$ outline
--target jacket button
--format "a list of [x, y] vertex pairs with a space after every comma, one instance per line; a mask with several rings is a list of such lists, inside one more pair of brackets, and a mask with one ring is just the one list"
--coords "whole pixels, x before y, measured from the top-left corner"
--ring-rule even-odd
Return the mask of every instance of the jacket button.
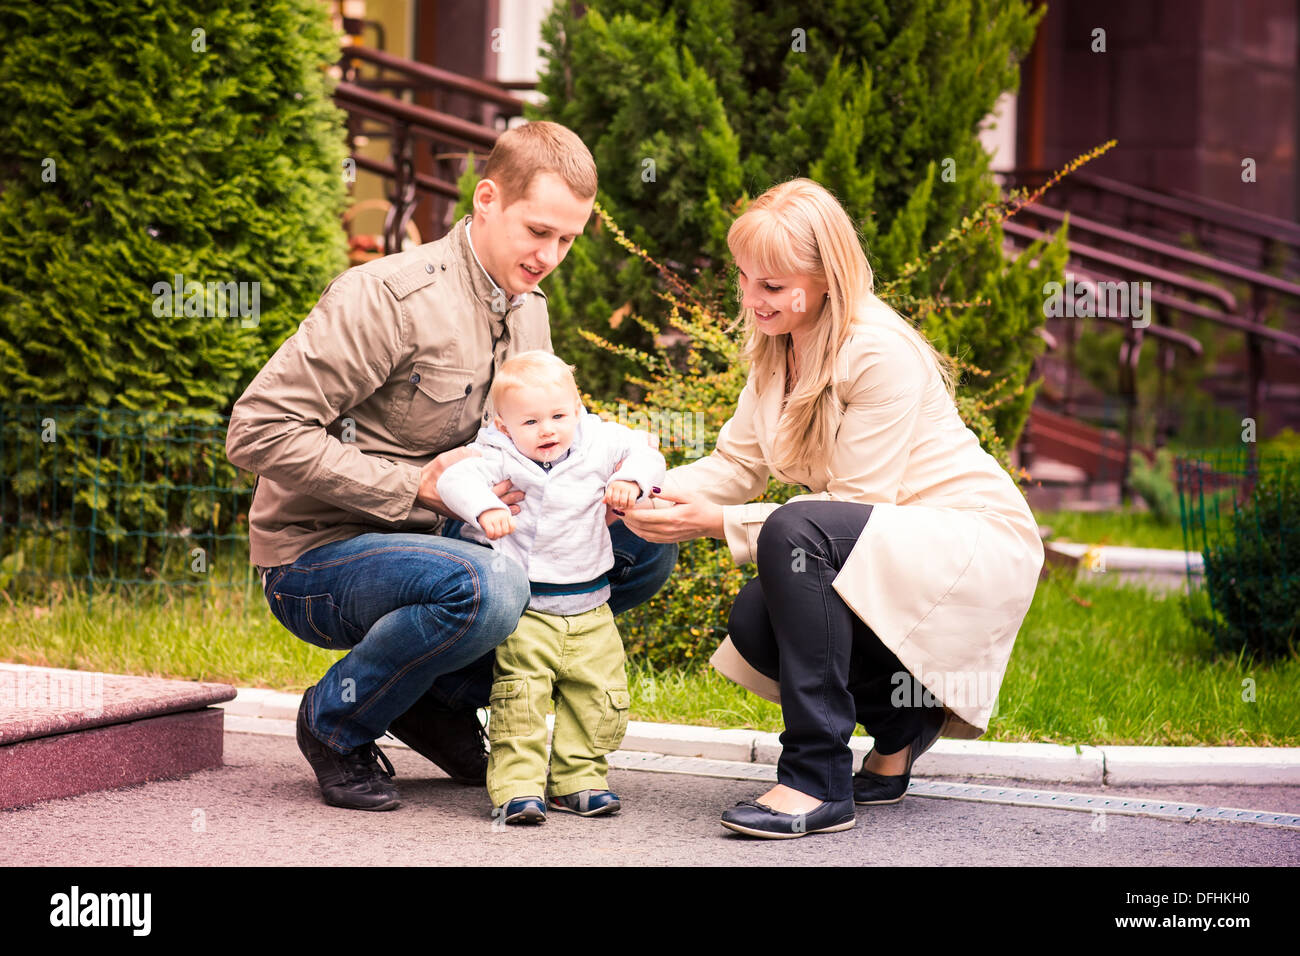
[[444, 271], [445, 271], [447, 267], [446, 267], [445, 263], [441, 265], [441, 270]]
[[432, 263], [426, 263], [426, 272], [431, 274], [435, 271]]
[[472, 390], [472, 385], [467, 385], [465, 389], [465, 395], [470, 395]]
[[421, 379], [420, 375], [417, 373], [413, 373], [409, 378], [409, 382], [412, 384], [418, 384]]

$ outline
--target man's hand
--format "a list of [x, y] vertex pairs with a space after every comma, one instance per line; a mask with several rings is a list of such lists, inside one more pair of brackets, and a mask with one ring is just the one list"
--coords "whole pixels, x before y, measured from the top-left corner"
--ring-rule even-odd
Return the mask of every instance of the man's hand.
[[491, 541], [515, 531], [515, 523], [510, 511], [504, 508], [486, 510], [478, 516], [478, 522], [485, 534]]
[[[420, 484], [416, 499], [416, 503], [447, 517], [460, 518], [445, 506], [437, 491], [437, 481], [448, 467], [470, 456], [481, 456], [481, 452], [471, 447], [461, 447], [442, 453], [424, 465], [422, 469]], [[492, 487], [493, 493], [508, 505], [510, 514], [520, 513], [519, 503], [524, 499], [524, 493], [514, 489], [509, 480], [504, 480]]]
[[609, 483], [604, 501], [613, 508], [625, 511], [633, 507], [641, 494], [640, 487], [636, 482], [624, 480], [616, 480]]

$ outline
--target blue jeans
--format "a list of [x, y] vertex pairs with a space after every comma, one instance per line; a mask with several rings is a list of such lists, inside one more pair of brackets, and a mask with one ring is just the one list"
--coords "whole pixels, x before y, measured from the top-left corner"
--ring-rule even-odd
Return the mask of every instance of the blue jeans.
[[[332, 650], [348, 650], [307, 694], [307, 721], [313, 734], [337, 752], [345, 752], [383, 736], [391, 722], [427, 693], [443, 709], [470, 709], [488, 704], [495, 648], [514, 631], [530, 597], [529, 583], [521, 566], [488, 548], [454, 537], [461, 523], [449, 521], [443, 535], [416, 533], [369, 533], [311, 549], [291, 564], [267, 569], [266, 596], [274, 617], [300, 640]], [[646, 601], [664, 584], [676, 563], [678, 546], [647, 543], [618, 522], [609, 527], [616, 564], [610, 572], [610, 607], [616, 614]]]

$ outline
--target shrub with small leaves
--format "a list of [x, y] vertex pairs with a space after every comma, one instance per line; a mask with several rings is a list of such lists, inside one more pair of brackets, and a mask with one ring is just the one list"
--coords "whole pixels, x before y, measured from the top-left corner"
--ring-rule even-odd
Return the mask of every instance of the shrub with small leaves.
[[1209, 539], [1203, 551], [1206, 595], [1211, 608], [1190, 611], [1193, 622], [1214, 636], [1218, 651], [1267, 661], [1295, 656], [1300, 635], [1300, 460], [1285, 458], [1259, 466], [1258, 479], [1245, 497], [1221, 505], [1230, 509], [1223, 531]]
[[1157, 450], [1155, 463], [1149, 463], [1144, 455], [1139, 452], [1131, 453], [1129, 483], [1146, 503], [1155, 519], [1164, 524], [1176, 524], [1179, 518], [1179, 497], [1173, 478], [1173, 452], [1167, 448]]
[[340, 214], [345, 200], [343, 115], [332, 103], [328, 69], [338, 57], [338, 39], [320, 0], [80, 0], [74, 3], [0, 0], [0, 143], [0, 404], [19, 407], [0, 416], [0, 556], [19, 554], [22, 544], [5, 538], [18, 527], [41, 527], [54, 503], [81, 529], [108, 537], [93, 554], [96, 573], [113, 574], [118, 544], [148, 531], [143, 567], [157, 570], [171, 534], [181, 546], [187, 527], [230, 533], [237, 511], [194, 499], [234, 485], [219, 442], [159, 438], [220, 420], [282, 341], [293, 333], [331, 278], [347, 265]]

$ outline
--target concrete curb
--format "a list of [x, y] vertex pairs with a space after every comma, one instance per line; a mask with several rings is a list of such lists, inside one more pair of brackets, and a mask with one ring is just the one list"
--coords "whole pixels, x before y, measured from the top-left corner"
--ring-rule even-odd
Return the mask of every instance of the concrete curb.
[[1082, 559], [1090, 553], [1100, 556], [1100, 566], [1109, 570], [1171, 574], [1186, 574], [1189, 568], [1193, 576], [1198, 577], [1204, 575], [1203, 556], [1200, 552], [1186, 552], [1178, 550], [1139, 548], [1123, 546], [1097, 545], [1050, 540], [1044, 546], [1059, 553], [1075, 559]]
[[[924, 776], [986, 777], [1101, 785], [1166, 784], [1270, 785], [1300, 786], [1300, 748], [1087, 746], [941, 739], [916, 765]], [[620, 750], [774, 765], [781, 751], [778, 733], [631, 721]], [[253, 688], [240, 688], [235, 699], [219, 705], [226, 710], [227, 731], [293, 736], [300, 695]], [[871, 737], [853, 737], [850, 745], [859, 761], [872, 747]], [[396, 740], [385, 738], [382, 746], [403, 746]]]

